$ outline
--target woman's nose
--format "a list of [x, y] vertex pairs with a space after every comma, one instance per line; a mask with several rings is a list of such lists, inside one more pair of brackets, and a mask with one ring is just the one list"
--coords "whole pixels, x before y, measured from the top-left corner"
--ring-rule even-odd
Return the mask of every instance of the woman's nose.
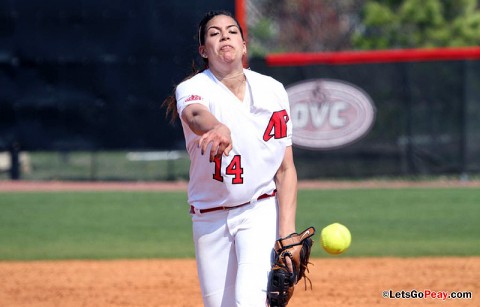
[[229, 33], [227, 32], [222, 32], [222, 34], [221, 41], [228, 40], [229, 38]]

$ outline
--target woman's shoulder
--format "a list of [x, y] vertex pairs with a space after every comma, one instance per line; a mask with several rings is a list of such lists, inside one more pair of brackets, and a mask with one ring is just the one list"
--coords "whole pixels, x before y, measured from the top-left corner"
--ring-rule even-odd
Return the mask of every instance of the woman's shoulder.
[[245, 73], [251, 85], [251, 86], [259, 88], [268, 88], [273, 90], [278, 93], [282, 93], [286, 90], [284, 86], [281, 82], [270, 76], [266, 75], [247, 69], [246, 68]]
[[247, 77], [251, 79], [251, 81], [256, 82], [261, 82], [268, 83], [271, 85], [283, 86], [281, 82], [280, 82], [274, 78], [268, 75], [263, 74], [249, 69], [245, 69], [245, 71], [244, 71]]
[[207, 96], [209, 87], [211, 89], [209, 78], [204, 72], [199, 72], [193, 76], [184, 80], [176, 86], [176, 93], [177, 99], [184, 96], [189, 95], [194, 95]]
[[201, 86], [205, 84], [208, 80], [209, 79], [206, 73], [204, 72], [200, 72], [184, 80], [177, 85], [177, 89], [179, 87], [185, 88], [183, 87], [197, 86]]

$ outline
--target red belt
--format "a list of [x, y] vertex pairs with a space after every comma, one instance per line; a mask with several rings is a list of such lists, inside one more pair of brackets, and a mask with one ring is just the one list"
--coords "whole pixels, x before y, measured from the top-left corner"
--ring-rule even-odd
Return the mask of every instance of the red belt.
[[[228, 210], [241, 207], [249, 204], [251, 203], [250, 201], [236, 206], [223, 206], [210, 208], [204, 209], [197, 209], [197, 211], [201, 213], [205, 213], [222, 210]], [[276, 192], [276, 188], [272, 193], [268, 194], [266, 193], [261, 195], [256, 199], [259, 200], [275, 196], [277, 191]], [[194, 206], [190, 206], [190, 213], [193, 214], [195, 213], [195, 209]]]

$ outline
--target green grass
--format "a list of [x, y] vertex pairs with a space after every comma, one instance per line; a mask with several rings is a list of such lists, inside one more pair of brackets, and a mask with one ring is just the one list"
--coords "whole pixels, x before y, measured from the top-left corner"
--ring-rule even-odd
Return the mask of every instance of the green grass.
[[447, 189], [427, 189], [414, 188], [410, 189], [379, 189], [323, 191], [302, 191], [299, 195], [299, 203], [301, 207], [298, 211], [298, 220], [303, 227], [310, 224], [316, 225], [319, 230], [332, 222], [339, 222], [347, 226], [352, 234], [352, 244], [345, 256], [457, 256], [480, 255], [480, 191], [476, 189], [451, 188]]
[[191, 235], [191, 221], [187, 211], [185, 193], [123, 192], [79, 192], [73, 193], [59, 192], [51, 193], [43, 192], [41, 193], [0, 193], [0, 259], [58, 259], [87, 258], [91, 259], [172, 257], [189, 257], [193, 255], [193, 249]]
[[[129, 192], [17, 192], [0, 193], [0, 260], [71, 259], [165, 258], [182, 257], [194, 257], [190, 218], [184, 192]], [[297, 229], [302, 230], [311, 224], [317, 228], [313, 256], [329, 257], [321, 250], [318, 235], [323, 227], [334, 222], [340, 222], [348, 227], [352, 234], [352, 245], [345, 254], [337, 257], [384, 256], [414, 257], [421, 256], [480, 256], [480, 190], [469, 188], [429, 189], [369, 189], [300, 191], [298, 196]]]

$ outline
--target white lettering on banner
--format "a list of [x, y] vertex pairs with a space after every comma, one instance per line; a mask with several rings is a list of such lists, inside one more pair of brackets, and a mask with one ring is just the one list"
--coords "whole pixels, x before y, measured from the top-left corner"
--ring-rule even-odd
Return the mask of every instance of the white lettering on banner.
[[372, 126], [375, 118], [375, 110], [371, 98], [363, 91], [357, 87], [343, 81], [327, 79], [306, 80], [287, 87], [290, 102], [293, 127], [293, 143], [300, 147], [315, 149], [331, 149], [341, 147], [353, 142], [366, 135]]
[[341, 116], [341, 112], [346, 110], [347, 106], [347, 104], [342, 101], [336, 102], [338, 103], [333, 104], [331, 109], [329, 120], [330, 118], [330, 124], [334, 127], [342, 127], [346, 125], [346, 119]]
[[295, 106], [293, 115], [296, 122], [296, 128], [304, 128], [311, 120], [311, 122], [315, 128], [319, 128], [327, 123], [334, 127], [342, 127], [346, 125], [347, 119], [342, 117], [341, 112], [347, 108], [347, 104], [341, 101], [333, 104], [309, 105], [301, 103]]
[[310, 105], [310, 110], [311, 118], [313, 125], [317, 128], [322, 126], [325, 121], [326, 117], [327, 119], [328, 106], [325, 105], [327, 104], [323, 104], [319, 106], [317, 105]]

